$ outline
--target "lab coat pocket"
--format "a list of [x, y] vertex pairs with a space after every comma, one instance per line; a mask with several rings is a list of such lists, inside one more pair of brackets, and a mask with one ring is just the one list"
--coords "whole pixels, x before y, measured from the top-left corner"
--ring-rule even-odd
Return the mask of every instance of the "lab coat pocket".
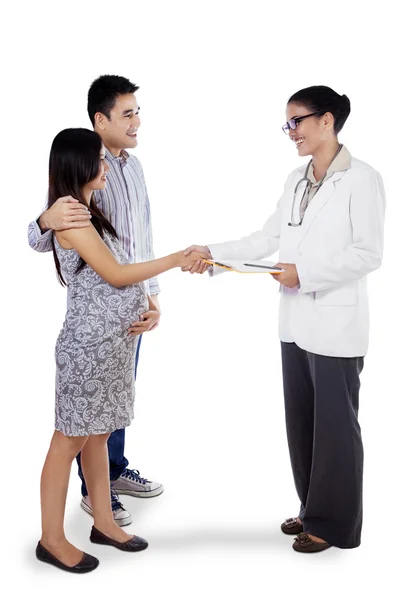
[[316, 304], [324, 306], [334, 305], [335, 306], [352, 306], [356, 304], [357, 296], [357, 282], [353, 281], [337, 287], [315, 292], [315, 300]]

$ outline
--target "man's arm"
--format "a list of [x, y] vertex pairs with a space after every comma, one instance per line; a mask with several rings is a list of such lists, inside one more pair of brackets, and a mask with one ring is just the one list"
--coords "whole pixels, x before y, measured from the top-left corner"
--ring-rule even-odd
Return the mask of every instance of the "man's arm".
[[28, 242], [31, 248], [36, 251], [41, 252], [47, 252], [52, 250], [52, 230], [41, 230], [39, 223], [40, 217], [37, 221], [33, 221], [29, 224], [28, 229]]
[[87, 227], [90, 223], [91, 216], [87, 207], [71, 196], [60, 197], [51, 208], [45, 211], [37, 220], [30, 223], [28, 229], [28, 241], [31, 248], [40, 252], [47, 252], [52, 250], [52, 230], [59, 231], [74, 228], [78, 228]]
[[149, 296], [152, 304], [153, 304], [154, 308], [154, 310], [156, 310], [161, 313], [161, 310], [157, 294]]
[[[151, 214], [150, 203], [143, 171], [142, 167], [139, 161], [137, 159], [137, 163], [140, 173], [140, 175], [145, 194], [145, 215], [147, 230], [147, 249], [148, 255], [146, 259], [149, 260], [154, 260], [155, 256], [153, 246], [152, 222]], [[149, 281], [149, 293], [152, 298], [159, 294], [161, 290], [157, 278], [151, 278]]]

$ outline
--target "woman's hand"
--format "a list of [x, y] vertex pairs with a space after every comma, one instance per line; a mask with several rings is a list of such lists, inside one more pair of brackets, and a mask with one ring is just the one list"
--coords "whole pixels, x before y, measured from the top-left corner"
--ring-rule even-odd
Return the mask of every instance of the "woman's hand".
[[139, 321], [133, 322], [128, 330], [128, 335], [131, 336], [139, 335], [145, 332], [150, 331], [154, 329], [158, 326], [161, 316], [160, 311], [151, 309], [139, 316]]
[[296, 266], [295, 264], [283, 263], [278, 263], [274, 266], [284, 269], [284, 272], [279, 274], [273, 274], [272, 277], [276, 280], [282, 285], [289, 288], [293, 288], [300, 284]]
[[[201, 253], [202, 257], [211, 261], [212, 257], [209, 249], [207, 246], [193, 245], [185, 250], [185, 256], [189, 256], [196, 252]], [[203, 262], [203, 260], [197, 260], [193, 265], [182, 268], [182, 271], [190, 271], [191, 274], [197, 273], [202, 275], [209, 268], [208, 264]]]
[[179, 253], [179, 267], [184, 271], [191, 270], [195, 267], [197, 273], [198, 266], [202, 267], [205, 266], [205, 271], [208, 266], [207, 263], [203, 263], [203, 259], [210, 259], [210, 253], [202, 249], [206, 247], [203, 247], [198, 246], [189, 253], [187, 253], [187, 250]]

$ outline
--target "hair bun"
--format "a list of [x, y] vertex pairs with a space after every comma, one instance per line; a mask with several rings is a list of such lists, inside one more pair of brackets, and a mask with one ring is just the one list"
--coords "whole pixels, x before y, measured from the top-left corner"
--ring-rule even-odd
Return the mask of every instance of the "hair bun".
[[345, 95], [341, 95], [332, 89], [326, 86], [312, 86], [298, 91], [289, 98], [288, 103], [292, 103], [302, 105], [310, 112], [319, 112], [322, 114], [329, 112], [334, 116], [334, 131], [336, 135], [340, 132], [350, 113], [350, 99]]
[[347, 95], [343, 94], [340, 98], [341, 104], [344, 110], [348, 110], [349, 113], [350, 111], [350, 101]]

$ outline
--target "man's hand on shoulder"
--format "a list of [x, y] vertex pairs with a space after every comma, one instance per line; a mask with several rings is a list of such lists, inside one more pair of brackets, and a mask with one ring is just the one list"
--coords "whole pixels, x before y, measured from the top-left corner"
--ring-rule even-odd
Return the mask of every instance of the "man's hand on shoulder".
[[43, 233], [48, 230], [60, 231], [73, 228], [81, 228], [90, 225], [91, 216], [89, 210], [81, 203], [76, 199], [71, 196], [67, 196], [58, 198], [51, 208], [45, 211], [38, 220], [38, 224], [42, 232]]

